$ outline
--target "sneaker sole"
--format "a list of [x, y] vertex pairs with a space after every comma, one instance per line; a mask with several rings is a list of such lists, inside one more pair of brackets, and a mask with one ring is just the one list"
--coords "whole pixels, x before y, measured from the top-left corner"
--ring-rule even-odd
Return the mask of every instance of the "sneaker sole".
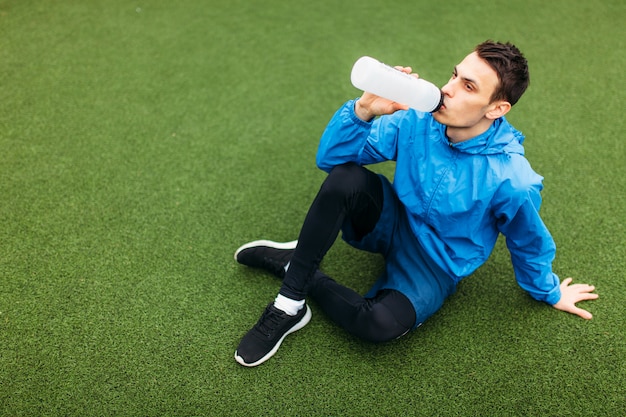
[[308, 324], [312, 316], [311, 310], [308, 305], [304, 305], [307, 310], [303, 318], [284, 334], [279, 340], [270, 352], [269, 352], [263, 357], [257, 361], [252, 363], [246, 363], [235, 351], [235, 360], [240, 364], [247, 367], [252, 367], [257, 366], [261, 364], [269, 359], [275, 354], [282, 343], [286, 336], [302, 328]]
[[244, 250], [249, 248], [262, 246], [269, 247], [277, 249], [295, 249], [298, 241], [296, 240], [289, 242], [281, 243], [268, 240], [256, 240], [258, 241], [253, 241], [243, 245], [237, 249], [234, 255], [234, 258], [237, 262], [237, 257], [240, 252]]

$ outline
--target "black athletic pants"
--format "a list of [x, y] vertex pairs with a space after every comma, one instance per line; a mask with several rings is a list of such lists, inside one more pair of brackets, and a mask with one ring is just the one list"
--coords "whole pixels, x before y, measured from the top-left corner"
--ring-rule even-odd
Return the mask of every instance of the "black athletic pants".
[[351, 228], [358, 241], [374, 229], [382, 211], [384, 196], [381, 179], [375, 173], [351, 163], [335, 167], [326, 178], [309, 210], [300, 233], [298, 243], [280, 291], [281, 294], [294, 299], [303, 299], [307, 294], [316, 301], [325, 313], [335, 322], [350, 333], [369, 341], [380, 342], [394, 339], [406, 333], [413, 327], [416, 317], [415, 310], [407, 297], [396, 290], [382, 290], [373, 298], [365, 298], [351, 289], [341, 285], [318, 270], [319, 264], [336, 239], [340, 230], [345, 227]]

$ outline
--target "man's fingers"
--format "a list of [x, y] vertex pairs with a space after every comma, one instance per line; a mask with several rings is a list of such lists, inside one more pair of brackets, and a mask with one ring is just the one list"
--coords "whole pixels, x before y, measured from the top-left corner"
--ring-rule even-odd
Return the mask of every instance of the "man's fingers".
[[571, 288], [580, 292], [590, 292], [595, 290], [595, 286], [586, 284], [575, 284], [568, 287]]
[[570, 312], [579, 316], [584, 319], [591, 320], [593, 316], [592, 315], [591, 313], [583, 309], [581, 309], [576, 307], [571, 311]]
[[592, 292], [595, 290], [595, 286], [586, 284], [578, 284], [570, 285], [573, 279], [571, 278], [565, 278], [560, 285], [561, 293], [561, 300], [553, 306], [556, 308], [578, 316], [584, 319], [590, 320], [593, 317], [591, 313], [576, 306], [576, 303], [581, 301], [597, 299], [599, 295]]
[[593, 293], [584, 293], [586, 294], [581, 294], [581, 301], [584, 300], [590, 300], [597, 299], [599, 296], [599, 294]]

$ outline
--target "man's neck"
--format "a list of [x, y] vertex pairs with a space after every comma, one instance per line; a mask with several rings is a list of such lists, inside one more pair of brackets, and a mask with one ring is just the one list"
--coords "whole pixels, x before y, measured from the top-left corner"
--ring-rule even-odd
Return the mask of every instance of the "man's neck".
[[446, 126], [446, 135], [451, 143], [457, 143], [469, 140], [480, 135], [485, 132], [491, 127], [495, 120], [485, 119], [477, 124], [469, 128], [465, 127], [458, 127]]

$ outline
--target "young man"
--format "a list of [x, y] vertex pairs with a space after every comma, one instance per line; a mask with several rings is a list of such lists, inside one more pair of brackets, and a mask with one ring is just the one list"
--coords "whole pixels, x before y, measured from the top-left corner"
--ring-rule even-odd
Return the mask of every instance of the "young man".
[[[487, 260], [500, 232], [505, 236], [517, 281], [533, 298], [586, 319], [591, 319], [590, 313], [577, 307], [576, 302], [597, 298], [593, 286], [582, 284], [571, 285], [571, 277], [560, 283], [551, 266], [555, 253], [555, 243], [539, 215], [543, 178], [534, 172], [524, 157], [523, 136], [508, 123], [504, 116], [519, 99], [529, 84], [527, 62], [518, 49], [511, 44], [488, 41], [481, 44], [455, 67], [449, 82], [443, 87], [444, 101], [441, 109], [432, 114], [410, 110], [407, 106], [367, 93], [343, 105], [331, 119], [321, 139], [317, 156], [317, 165], [329, 173], [306, 216], [298, 241], [283, 243], [256, 241], [240, 247], [234, 255], [239, 264], [267, 269], [284, 281], [275, 302], [269, 304], [259, 321], [242, 339], [235, 353], [236, 361], [245, 366], [256, 366], [270, 358], [277, 350], [285, 336], [305, 326], [312, 316], [304, 297], [309, 295], [332, 320], [349, 332], [366, 340], [380, 342], [397, 338], [420, 325], [439, 309], [461, 279], [469, 275]], [[320, 262], [335, 240], [340, 230], [348, 243], [358, 248], [383, 254], [386, 270], [364, 297], [339, 284], [318, 270]], [[383, 176], [373, 173], [362, 166], [388, 160], [397, 161], [393, 184]], [[400, 68], [410, 74], [411, 67]]]

